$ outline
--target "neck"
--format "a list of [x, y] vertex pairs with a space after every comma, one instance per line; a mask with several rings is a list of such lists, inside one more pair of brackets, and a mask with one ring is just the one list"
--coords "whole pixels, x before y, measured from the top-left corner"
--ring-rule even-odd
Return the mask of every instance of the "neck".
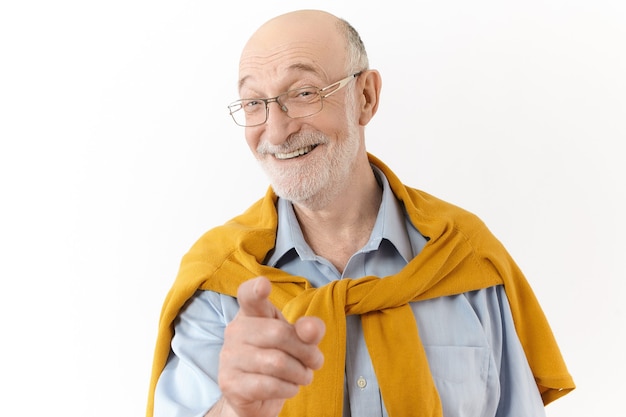
[[375, 223], [382, 198], [382, 191], [368, 162], [363, 168], [355, 170], [354, 174], [343, 189], [338, 192], [332, 200], [323, 207], [312, 208], [308, 206], [294, 204], [294, 209], [306, 241], [316, 254], [329, 260], [342, 273], [348, 261], [353, 254], [363, 247], [368, 240]]

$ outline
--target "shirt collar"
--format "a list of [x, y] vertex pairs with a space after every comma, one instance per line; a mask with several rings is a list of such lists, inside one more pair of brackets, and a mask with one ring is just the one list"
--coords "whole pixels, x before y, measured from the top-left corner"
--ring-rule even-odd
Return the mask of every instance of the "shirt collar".
[[[384, 174], [376, 167], [372, 165], [373, 170], [379, 183], [383, 190], [382, 199], [375, 224], [369, 240], [360, 252], [367, 252], [377, 250], [383, 239], [389, 240], [407, 263], [413, 256], [412, 246], [407, 231], [407, 219], [402, 205], [395, 197]], [[275, 266], [286, 253], [294, 248], [302, 260], [315, 260], [317, 257], [306, 242], [294, 212], [292, 202], [279, 198], [277, 204], [278, 222], [275, 248], [265, 263], [270, 266]]]

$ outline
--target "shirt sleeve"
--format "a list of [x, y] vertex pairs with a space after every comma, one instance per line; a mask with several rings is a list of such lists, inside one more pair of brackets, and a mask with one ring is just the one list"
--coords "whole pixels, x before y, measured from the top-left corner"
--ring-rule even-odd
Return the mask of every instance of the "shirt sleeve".
[[536, 383], [516, 331], [504, 286], [498, 286], [466, 294], [467, 298], [473, 306], [478, 317], [481, 322], [491, 349], [500, 392], [499, 399], [497, 405], [496, 417], [513, 417], [517, 416], [540, 417], [545, 417], [545, 409]]
[[540, 393], [517, 334], [507, 298], [503, 287], [498, 287], [497, 295], [501, 309], [501, 314], [503, 327], [502, 336], [503, 343], [499, 365], [501, 395], [498, 407], [497, 417], [504, 417], [524, 415], [529, 416], [545, 416], [545, 409]]
[[176, 320], [169, 358], [156, 386], [154, 405], [154, 417], [202, 417], [217, 401], [221, 395], [217, 382], [219, 355], [223, 342], [225, 325], [233, 318], [239, 308], [235, 298], [208, 291], [198, 291], [188, 302]]

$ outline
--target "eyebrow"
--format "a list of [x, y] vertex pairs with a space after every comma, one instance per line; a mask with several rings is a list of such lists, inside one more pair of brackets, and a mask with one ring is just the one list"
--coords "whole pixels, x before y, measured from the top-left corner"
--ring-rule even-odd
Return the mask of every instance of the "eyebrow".
[[[287, 67], [287, 71], [291, 71], [295, 70], [296, 71], [317, 74], [319, 73], [315, 66], [307, 64], [301, 63], [296, 63]], [[238, 88], [241, 89], [244, 85], [246, 81], [251, 77], [247, 75], [240, 79], [238, 84]]]

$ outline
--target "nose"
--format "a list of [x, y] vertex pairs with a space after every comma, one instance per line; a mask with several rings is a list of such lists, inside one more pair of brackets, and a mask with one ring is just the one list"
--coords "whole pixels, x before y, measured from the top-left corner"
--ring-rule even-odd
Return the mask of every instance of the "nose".
[[[271, 117], [272, 113], [279, 113], [282, 116], [287, 116], [288, 108], [283, 104], [279, 101], [278, 97], [272, 99], [268, 99], [266, 102], [266, 111], [268, 112], [267, 117], [267, 122], [269, 122]], [[276, 111], [272, 112], [272, 108], [275, 107], [270, 105], [271, 103], [275, 103], [276, 104], [275, 108], [278, 108], [279, 111], [277, 112]]]
[[279, 145], [285, 141], [289, 136], [297, 130], [296, 121], [287, 115], [287, 108], [276, 99], [272, 101], [277, 105], [273, 106], [269, 102], [267, 108], [268, 114], [266, 123], [263, 125], [264, 129], [264, 135], [266, 140], [273, 145]]

